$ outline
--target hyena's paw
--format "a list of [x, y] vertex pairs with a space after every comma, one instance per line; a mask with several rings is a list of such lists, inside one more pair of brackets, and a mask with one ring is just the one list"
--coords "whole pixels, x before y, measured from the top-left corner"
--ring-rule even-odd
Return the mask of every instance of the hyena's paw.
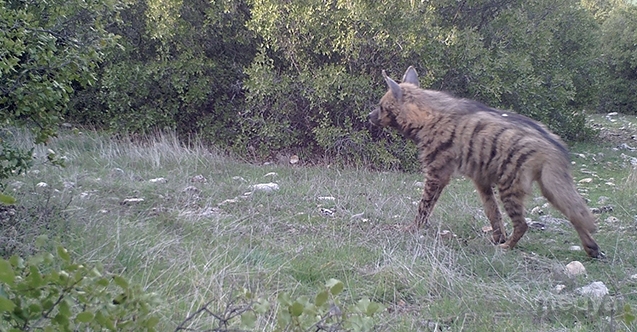
[[506, 241], [506, 234], [498, 233], [494, 232], [492, 235], [492, 242], [497, 245], [502, 244], [504, 244]]
[[502, 243], [497, 245], [498, 247], [504, 250], [508, 250], [511, 249], [510, 245], [507, 243]]

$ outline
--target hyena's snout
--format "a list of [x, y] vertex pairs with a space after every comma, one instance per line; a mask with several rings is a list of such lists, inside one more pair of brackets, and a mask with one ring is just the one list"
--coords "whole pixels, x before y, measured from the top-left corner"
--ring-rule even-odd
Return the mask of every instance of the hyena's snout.
[[376, 109], [369, 113], [368, 118], [369, 122], [373, 125], [375, 126], [379, 126], [380, 125], [379, 114], [380, 113], [378, 109]]

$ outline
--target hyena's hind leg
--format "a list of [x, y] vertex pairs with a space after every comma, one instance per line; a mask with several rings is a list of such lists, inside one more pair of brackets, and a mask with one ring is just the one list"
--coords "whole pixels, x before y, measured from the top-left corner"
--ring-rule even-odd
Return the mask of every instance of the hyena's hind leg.
[[445, 169], [432, 169], [428, 168], [425, 172], [425, 179], [423, 195], [418, 207], [418, 213], [413, 224], [407, 228], [411, 231], [415, 231], [423, 227], [428, 225], [429, 219], [433, 209], [443, 190], [449, 184], [452, 173]]
[[484, 185], [474, 182], [482, 200], [484, 208], [485, 214], [489, 220], [493, 231], [492, 235], [492, 239], [495, 244], [500, 244], [506, 242], [506, 233], [502, 219], [494, 193], [491, 185]]
[[574, 227], [578, 234], [585, 250], [590, 257], [596, 258], [600, 258], [604, 257], [597, 244], [591, 235], [595, 228], [593, 215], [582, 198], [577, 192], [572, 179], [569, 174], [564, 174], [563, 170], [551, 171], [550, 168], [543, 170], [541, 178], [538, 182], [542, 193], [550, 203], [566, 216]]
[[513, 232], [506, 242], [499, 246], [505, 249], [509, 249], [513, 248], [526, 232], [528, 228], [525, 218], [524, 203], [524, 199], [531, 186], [530, 181], [522, 181], [517, 177], [508, 184], [502, 184], [498, 186], [501, 201], [502, 201], [504, 208], [511, 220], [513, 225]]

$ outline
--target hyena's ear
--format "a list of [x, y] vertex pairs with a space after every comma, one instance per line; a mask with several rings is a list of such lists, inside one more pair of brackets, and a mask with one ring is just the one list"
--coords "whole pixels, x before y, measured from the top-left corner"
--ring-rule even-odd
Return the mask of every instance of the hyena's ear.
[[405, 83], [410, 83], [418, 87], [419, 87], [419, 84], [418, 75], [414, 67], [410, 66], [406, 71], [403, 77], [402, 82]]
[[394, 97], [394, 98], [397, 102], [401, 102], [402, 100], [402, 91], [399, 85], [393, 80], [387, 76], [385, 70], [384, 71], [383, 69], [382, 74], [392, 93]]

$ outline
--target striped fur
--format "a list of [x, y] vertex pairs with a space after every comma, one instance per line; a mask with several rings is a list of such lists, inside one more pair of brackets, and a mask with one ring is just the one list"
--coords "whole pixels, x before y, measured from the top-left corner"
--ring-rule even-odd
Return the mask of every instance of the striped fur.
[[[562, 140], [543, 125], [524, 116], [491, 108], [475, 101], [455, 98], [443, 92], [420, 89], [416, 70], [411, 66], [406, 72], [400, 85], [382, 73], [390, 90], [383, 96], [377, 109], [370, 113], [369, 120], [375, 126], [392, 127], [416, 142], [425, 174], [425, 187], [416, 218], [410, 228], [417, 229], [427, 225], [429, 217], [442, 191], [454, 174], [458, 173], [472, 179], [481, 197], [488, 218], [493, 229], [493, 241], [504, 248], [513, 248], [528, 229], [524, 216], [524, 198], [531, 190], [534, 181], [538, 183], [543, 195], [568, 218], [576, 230], [588, 255], [592, 257], [603, 256], [591, 235], [595, 228], [593, 216], [576, 189], [570, 171], [570, 163], [568, 151]], [[513, 234], [507, 238], [500, 211], [494, 195], [494, 187], [498, 190], [501, 202], [513, 225]]]

